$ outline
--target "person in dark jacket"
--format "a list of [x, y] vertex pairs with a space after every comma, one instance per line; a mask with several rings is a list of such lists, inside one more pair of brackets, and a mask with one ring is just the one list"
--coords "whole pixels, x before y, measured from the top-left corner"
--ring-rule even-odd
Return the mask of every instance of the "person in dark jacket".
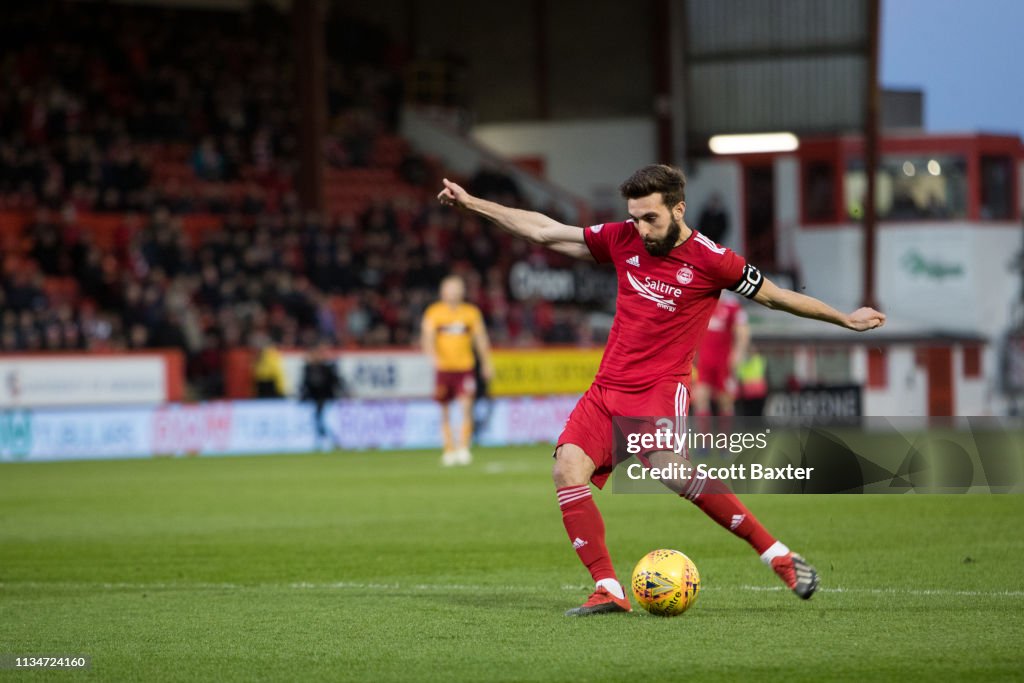
[[326, 425], [324, 412], [328, 403], [344, 394], [344, 387], [338, 372], [335, 359], [330, 356], [323, 344], [318, 344], [307, 357], [303, 372], [300, 394], [300, 400], [314, 402], [314, 423], [316, 434], [316, 446], [319, 451], [328, 445], [338, 448], [340, 444], [337, 438]]
[[729, 217], [725, 209], [721, 195], [716, 192], [709, 199], [701, 211], [696, 228], [703, 234], [707, 236], [714, 242], [720, 244], [724, 241], [729, 230]]

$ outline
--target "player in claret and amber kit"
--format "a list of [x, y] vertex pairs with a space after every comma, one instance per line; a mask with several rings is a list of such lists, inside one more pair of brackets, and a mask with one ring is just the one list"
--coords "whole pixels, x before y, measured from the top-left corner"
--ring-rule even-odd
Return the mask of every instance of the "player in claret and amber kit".
[[[482, 376], [489, 380], [493, 374], [489, 340], [480, 309], [465, 301], [465, 284], [461, 277], [452, 274], [441, 281], [440, 300], [427, 308], [423, 316], [421, 328], [421, 343], [424, 351], [432, 360], [436, 370], [435, 397], [441, 407], [441, 429], [444, 448], [441, 462], [444, 466], [469, 465], [472, 460], [470, 449], [473, 427], [473, 404], [476, 393], [474, 368], [478, 357]], [[460, 436], [457, 443], [452, 434], [449, 406], [454, 401], [458, 403], [461, 419]]]
[[[638, 170], [620, 186], [630, 219], [583, 228], [564, 225], [539, 213], [510, 208], [473, 196], [446, 179], [438, 201], [485, 216], [508, 232], [568, 256], [614, 265], [618, 276], [616, 314], [595, 381], [575, 407], [557, 443], [553, 476], [563, 520], [571, 543], [595, 581], [596, 589], [584, 604], [565, 613], [572, 616], [631, 611], [631, 604], [616, 576], [606, 546], [603, 520], [592, 498], [589, 482], [602, 489], [614, 466], [612, 418], [620, 416], [686, 416], [690, 402], [690, 373], [695, 351], [723, 289], [735, 292], [767, 307], [861, 331], [882, 326], [886, 316], [868, 307], [846, 315], [814, 298], [777, 287], [742, 257], [685, 225], [685, 177], [679, 169], [664, 165], [651, 165]], [[720, 480], [693, 478], [678, 491], [724, 528], [745, 540], [799, 597], [809, 599], [818, 587], [818, 575], [812, 566], [771, 534]], [[648, 453], [652, 462], [659, 453]]]

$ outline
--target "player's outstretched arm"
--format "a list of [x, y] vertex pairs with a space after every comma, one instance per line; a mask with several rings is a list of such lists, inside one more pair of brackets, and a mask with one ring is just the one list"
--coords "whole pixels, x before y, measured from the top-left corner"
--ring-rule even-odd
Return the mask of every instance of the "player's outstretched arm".
[[593, 257], [585, 242], [583, 228], [562, 224], [541, 213], [512, 208], [473, 196], [456, 183], [443, 179], [444, 188], [438, 195], [438, 199], [442, 204], [468, 210], [489, 219], [503, 229], [517, 236], [575, 258], [593, 261]]
[[873, 329], [885, 325], [886, 315], [868, 307], [860, 308], [849, 314], [842, 313], [816, 298], [778, 287], [766, 278], [753, 300], [771, 309], [782, 310], [797, 316], [824, 321], [858, 332]]

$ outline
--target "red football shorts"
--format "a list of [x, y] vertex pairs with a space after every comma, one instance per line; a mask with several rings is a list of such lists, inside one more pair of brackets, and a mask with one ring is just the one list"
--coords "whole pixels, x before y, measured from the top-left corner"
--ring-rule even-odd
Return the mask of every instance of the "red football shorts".
[[435, 386], [435, 400], [446, 403], [451, 401], [460, 396], [471, 396], [475, 394], [476, 384], [474, 372], [470, 370], [453, 372], [447, 371], [437, 371]]
[[[573, 444], [583, 449], [597, 467], [590, 480], [599, 488], [603, 488], [616, 464], [615, 457], [616, 436], [613, 427], [612, 419], [618, 417], [646, 418], [632, 424], [629, 431], [642, 432], [669, 429], [678, 434], [686, 433], [683, 421], [689, 408], [689, 391], [687, 386], [680, 382], [663, 382], [638, 392], [625, 392], [593, 384], [575, 406], [558, 440], [557, 445]], [[676, 419], [658, 419], [652, 422], [649, 418], [680, 418]]]
[[697, 362], [697, 384], [710, 386], [714, 392], [736, 394], [736, 382], [732, 374], [727, 356], [721, 359], [711, 358], [704, 360], [699, 356]]

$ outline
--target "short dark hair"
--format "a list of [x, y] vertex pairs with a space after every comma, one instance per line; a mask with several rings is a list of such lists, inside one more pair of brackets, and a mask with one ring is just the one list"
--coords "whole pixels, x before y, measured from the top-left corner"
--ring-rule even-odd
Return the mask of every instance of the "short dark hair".
[[630, 176], [620, 187], [620, 191], [624, 199], [636, 199], [660, 192], [666, 206], [670, 209], [680, 202], [685, 201], [685, 187], [686, 181], [684, 173], [678, 168], [663, 164], [656, 164], [643, 167]]

